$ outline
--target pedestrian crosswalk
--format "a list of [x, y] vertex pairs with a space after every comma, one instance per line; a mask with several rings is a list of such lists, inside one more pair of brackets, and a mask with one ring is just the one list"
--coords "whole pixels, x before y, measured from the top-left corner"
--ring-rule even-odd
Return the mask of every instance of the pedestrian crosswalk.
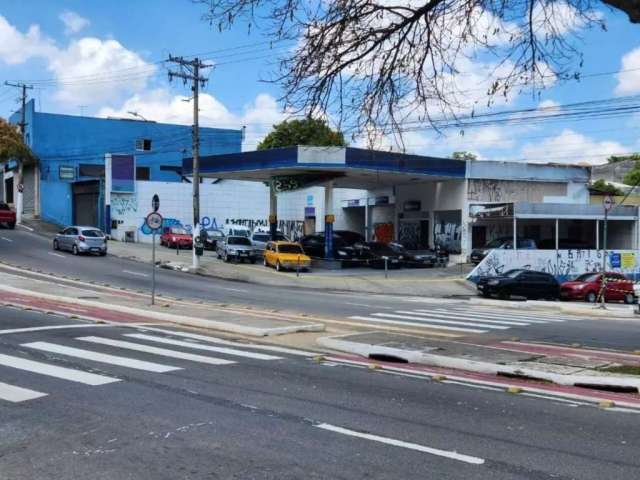
[[[18, 344], [24, 351], [45, 354], [50, 361], [30, 360], [24, 353], [12, 355], [0, 354], [0, 380], [3, 370], [14, 369], [25, 371], [41, 376], [92, 386], [99, 386], [122, 381], [117, 374], [104, 373], [88, 367], [84, 370], [75, 366], [79, 362], [87, 361], [109, 366], [158, 374], [164, 374], [187, 368], [190, 363], [217, 367], [232, 365], [244, 359], [263, 361], [284, 360], [283, 354], [308, 357], [315, 353], [277, 346], [246, 344], [199, 334], [155, 328], [136, 329], [135, 333], [121, 332], [117, 335], [101, 335], [73, 336], [62, 341], [35, 341]], [[28, 388], [33, 385], [15, 385], [0, 381], [0, 405], [2, 401], [18, 403], [45, 397], [50, 393]], [[73, 367], [56, 365], [57, 359], [66, 359], [74, 362]], [[149, 357], [149, 359], [134, 358], [134, 356]], [[159, 358], [166, 359], [155, 362]]]
[[569, 317], [556, 315], [551, 312], [511, 312], [503, 310], [489, 309], [482, 307], [457, 306], [450, 308], [438, 307], [429, 309], [425, 308], [394, 310], [350, 316], [349, 320], [382, 328], [403, 329], [411, 328], [415, 330], [424, 329], [432, 330], [453, 336], [457, 335], [476, 334], [505, 331], [510, 329], [545, 324], [560, 323], [574, 319]]

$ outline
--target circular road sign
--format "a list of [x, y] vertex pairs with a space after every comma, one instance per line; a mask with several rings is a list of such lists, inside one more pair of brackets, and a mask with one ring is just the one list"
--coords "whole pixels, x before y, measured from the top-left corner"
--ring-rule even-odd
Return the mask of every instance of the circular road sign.
[[152, 206], [153, 212], [157, 212], [159, 210], [160, 204], [160, 200], [158, 195], [156, 194], [154, 194], [152, 200]]
[[614, 202], [611, 196], [610, 195], [606, 195], [603, 200], [603, 206], [605, 210], [609, 211], [613, 206]]
[[163, 218], [160, 214], [156, 212], [151, 212], [146, 218], [145, 222], [148, 227], [152, 230], [156, 230], [162, 227]]

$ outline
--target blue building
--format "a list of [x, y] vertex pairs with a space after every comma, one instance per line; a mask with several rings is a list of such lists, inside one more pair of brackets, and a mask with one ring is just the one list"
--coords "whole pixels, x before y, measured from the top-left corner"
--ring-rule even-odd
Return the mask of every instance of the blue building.
[[[105, 154], [121, 154], [136, 155], [136, 180], [176, 182], [184, 181], [181, 173], [183, 158], [192, 155], [192, 130], [190, 126], [166, 124], [134, 119], [108, 118], [97, 118], [39, 112], [35, 112], [35, 104], [32, 99], [26, 106], [25, 117], [27, 125], [25, 138], [38, 160], [36, 164], [23, 166], [23, 207], [25, 215], [34, 215], [58, 224], [88, 224], [105, 228], [104, 208]], [[243, 132], [239, 129], [200, 128], [200, 150], [202, 155], [209, 155], [240, 152]], [[13, 204], [17, 193], [17, 164], [8, 161], [0, 170], [0, 199]], [[21, 118], [21, 110], [10, 116], [10, 123], [17, 124]]]

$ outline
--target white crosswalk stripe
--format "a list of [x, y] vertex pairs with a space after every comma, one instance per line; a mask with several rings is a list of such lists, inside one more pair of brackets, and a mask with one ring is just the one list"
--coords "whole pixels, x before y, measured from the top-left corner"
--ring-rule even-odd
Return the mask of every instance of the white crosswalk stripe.
[[120, 379], [105, 376], [79, 370], [56, 366], [23, 358], [0, 354], [0, 366], [10, 367], [43, 375], [59, 378], [65, 380], [81, 383], [93, 386], [102, 385], [120, 381]]
[[234, 349], [223, 347], [215, 347], [215, 346], [199, 344], [191, 342], [143, 334], [127, 334], [124, 336], [128, 337], [160, 343], [184, 347], [221, 353], [233, 356], [237, 356], [260, 360], [279, 360], [281, 357], [265, 354]]
[[519, 312], [513, 313], [503, 310], [487, 310], [475, 307], [456, 307], [448, 309], [441, 307], [430, 309], [423, 308], [378, 312], [372, 312], [365, 315], [350, 316], [349, 319], [354, 321], [374, 324], [381, 328], [385, 325], [394, 326], [394, 328], [409, 327], [441, 331], [443, 332], [449, 330], [452, 334], [485, 333], [492, 331], [499, 331], [536, 325], [566, 322], [567, 318], [555, 315], [551, 312]]
[[182, 369], [178, 367], [143, 361], [132, 358], [117, 356], [96, 352], [45, 342], [34, 342], [23, 344], [21, 346], [35, 349], [46, 352], [59, 354], [93, 361], [140, 370], [157, 373], [163, 373]]
[[11, 402], [16, 403], [34, 399], [42, 397], [48, 394], [0, 382], [0, 399]]
[[100, 337], [90, 336], [85, 337], [77, 337], [78, 340], [120, 348], [127, 349], [174, 358], [214, 365], [229, 365], [237, 362], [228, 360], [212, 357], [193, 354], [136, 343]]

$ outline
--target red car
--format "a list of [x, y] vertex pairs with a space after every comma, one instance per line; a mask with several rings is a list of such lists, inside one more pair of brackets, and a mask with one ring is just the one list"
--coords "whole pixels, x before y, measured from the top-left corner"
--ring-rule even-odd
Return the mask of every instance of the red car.
[[16, 214], [6, 203], [0, 202], [0, 224], [5, 224], [9, 229], [14, 229], [16, 224]]
[[188, 249], [192, 248], [192, 235], [182, 227], [176, 226], [171, 227], [165, 227], [161, 236], [160, 237], [160, 244], [172, 248], [181, 248]]
[[[593, 303], [597, 301], [601, 286], [601, 273], [585, 273], [576, 278], [575, 280], [562, 283], [560, 287], [561, 300], [582, 300]], [[634, 303], [634, 297], [633, 282], [620, 273], [610, 272], [606, 272], [605, 301], [623, 301], [628, 304]]]

